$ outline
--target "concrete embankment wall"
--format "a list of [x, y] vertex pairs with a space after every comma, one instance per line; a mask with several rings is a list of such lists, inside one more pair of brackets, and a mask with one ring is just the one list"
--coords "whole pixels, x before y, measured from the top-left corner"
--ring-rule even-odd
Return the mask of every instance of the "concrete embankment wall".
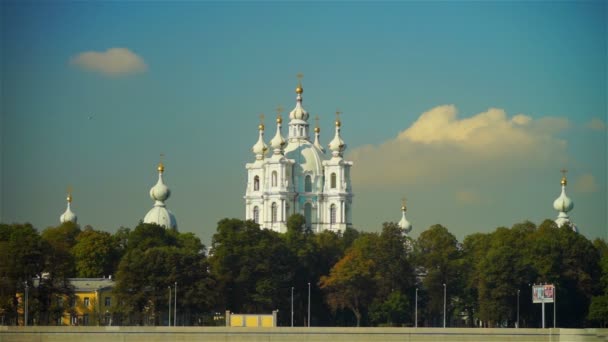
[[583, 342], [608, 341], [608, 329], [500, 329], [434, 328], [341, 328], [337, 327], [325, 328], [316, 327], [306, 328], [236, 328], [214, 327], [21, 327], [0, 326], [0, 342], [27, 342], [31, 341], [40, 342], [106, 341], [129, 342], [177, 341], [186, 342], [190, 341], [255, 342], [312, 342], [329, 341], [333, 342], [406, 341], [504, 341], [533, 342], [544, 341], [553, 342], [562, 341]]

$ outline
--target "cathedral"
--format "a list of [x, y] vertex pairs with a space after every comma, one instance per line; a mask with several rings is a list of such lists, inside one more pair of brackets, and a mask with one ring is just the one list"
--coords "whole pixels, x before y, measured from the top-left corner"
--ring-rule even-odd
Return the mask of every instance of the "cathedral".
[[247, 174], [247, 185], [244, 197], [245, 201], [246, 219], [254, 221], [264, 228], [283, 233], [287, 230], [287, 217], [298, 212], [305, 217], [307, 228], [315, 232], [326, 230], [341, 232], [352, 225], [352, 205], [353, 195], [350, 177], [351, 161], [344, 160], [343, 155], [346, 145], [340, 136], [341, 124], [338, 111], [336, 115], [334, 138], [329, 142], [327, 152], [320, 142], [320, 130], [318, 123], [314, 129], [314, 142], [310, 139], [308, 119], [309, 115], [303, 106], [303, 88], [300, 81], [296, 89], [296, 106], [290, 113], [286, 139], [283, 135], [282, 130], [283, 121], [279, 113], [276, 120], [276, 133], [270, 141], [270, 150], [264, 139], [265, 125], [261, 122], [259, 126], [258, 140], [251, 149], [256, 159], [251, 163], [246, 164]]

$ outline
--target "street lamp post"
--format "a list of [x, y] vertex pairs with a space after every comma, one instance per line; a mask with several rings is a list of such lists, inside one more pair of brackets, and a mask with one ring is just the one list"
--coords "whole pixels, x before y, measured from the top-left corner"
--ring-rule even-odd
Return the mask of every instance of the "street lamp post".
[[171, 308], [172, 290], [170, 286], [168, 286], [169, 293], [168, 312], [168, 326], [171, 326]]
[[28, 313], [29, 307], [28, 303], [29, 297], [28, 299], [29, 293], [29, 286], [26, 280], [25, 285], [25, 299], [24, 303], [25, 307], [24, 314], [24, 326], [27, 326], [28, 324]]
[[308, 284], [308, 326], [309, 328], [311, 324], [310, 323], [310, 305], [311, 289], [311, 285], [309, 281]]
[[519, 318], [520, 304], [519, 299], [520, 301], [520, 291], [518, 288], [517, 293], [517, 323], [516, 328], [519, 328]]
[[443, 328], [446, 328], [446, 285], [445, 283], [443, 284], [444, 290], [444, 299], [443, 316]]
[[292, 285], [291, 290], [291, 327], [293, 327], [294, 321], [294, 288]]
[[175, 327], [177, 323], [177, 282], [175, 282], [174, 299], [174, 313], [173, 317], [174, 325]]
[[418, 293], [418, 288], [416, 288], [415, 291], [415, 326], [417, 329], [418, 325], [418, 318], [417, 311]]

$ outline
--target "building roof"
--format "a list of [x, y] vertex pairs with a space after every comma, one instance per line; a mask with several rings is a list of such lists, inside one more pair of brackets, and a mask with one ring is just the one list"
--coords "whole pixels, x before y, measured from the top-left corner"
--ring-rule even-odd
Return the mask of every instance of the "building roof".
[[69, 278], [68, 280], [73, 287], [75, 292], [90, 292], [104, 289], [113, 287], [115, 282], [110, 278]]

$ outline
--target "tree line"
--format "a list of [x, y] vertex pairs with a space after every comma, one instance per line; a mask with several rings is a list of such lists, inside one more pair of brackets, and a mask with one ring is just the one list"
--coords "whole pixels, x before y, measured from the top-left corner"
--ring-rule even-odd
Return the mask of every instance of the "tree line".
[[[477, 233], [466, 236], [461, 242], [442, 225], [432, 225], [415, 239], [410, 238], [394, 223], [384, 223], [380, 232], [367, 232], [348, 229], [341, 234], [327, 231], [316, 234], [305, 228], [304, 216], [294, 215], [287, 220], [288, 231], [283, 234], [260, 228], [255, 222], [236, 219], [221, 219], [208, 249], [193, 233], [182, 233], [155, 225], [141, 223], [132, 229], [122, 227], [113, 234], [68, 222], [39, 232], [30, 224], [0, 224], [0, 316], [5, 324], [16, 324], [19, 313], [19, 295], [29, 286], [29, 322], [44, 325], [56, 322], [66, 309], [58, 298], [73, 298], [74, 292], [67, 278], [114, 276], [116, 303], [112, 308], [115, 325], [163, 325], [168, 317], [169, 288], [178, 283], [178, 325], [211, 325], [219, 323], [212, 319], [228, 310], [235, 313], [268, 313], [278, 309], [279, 325], [290, 326], [293, 313], [294, 326], [443, 326], [444, 299], [447, 326], [486, 327], [514, 327], [519, 316], [519, 327], [541, 327], [541, 304], [532, 304], [532, 284], [554, 284], [557, 292], [557, 327], [605, 327], [608, 323], [608, 246], [603, 239], [589, 240], [566, 226], [559, 228], [549, 219], [537, 226], [527, 221], [509, 228], [500, 227], [489, 233]], [[547, 303], [547, 327], [552, 325], [553, 305]]]

